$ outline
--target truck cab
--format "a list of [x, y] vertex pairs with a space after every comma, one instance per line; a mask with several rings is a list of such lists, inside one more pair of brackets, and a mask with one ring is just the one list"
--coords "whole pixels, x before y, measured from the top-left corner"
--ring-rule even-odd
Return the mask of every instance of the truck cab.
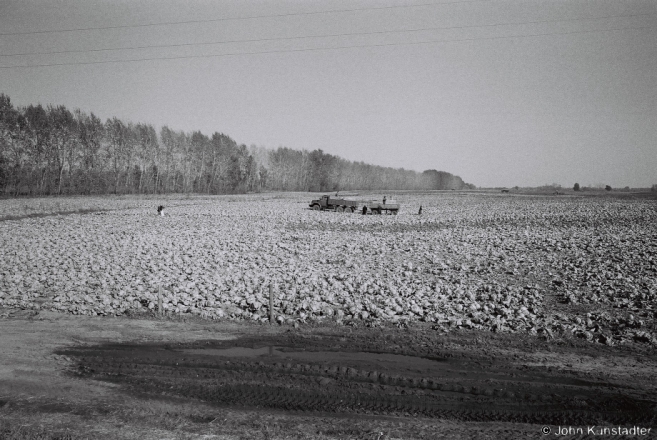
[[326, 209], [329, 204], [330, 195], [323, 195], [318, 199], [312, 200], [309, 206], [315, 210], [321, 210]]

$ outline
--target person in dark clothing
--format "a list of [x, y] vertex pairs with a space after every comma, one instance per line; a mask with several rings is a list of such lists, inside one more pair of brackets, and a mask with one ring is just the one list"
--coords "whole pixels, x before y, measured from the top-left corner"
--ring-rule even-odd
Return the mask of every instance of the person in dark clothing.
[[363, 206], [362, 211], [362, 215], [366, 215], [367, 211], [367, 207], [365, 206]]
[[383, 205], [387, 204], [386, 203], [386, 201], [387, 199], [385, 195], [383, 198]]
[[158, 205], [157, 211], [159, 215], [163, 216], [164, 214], [164, 206], [160, 205], [159, 207]]
[[421, 215], [422, 213], [422, 206], [421, 204], [418, 212], [418, 215]]

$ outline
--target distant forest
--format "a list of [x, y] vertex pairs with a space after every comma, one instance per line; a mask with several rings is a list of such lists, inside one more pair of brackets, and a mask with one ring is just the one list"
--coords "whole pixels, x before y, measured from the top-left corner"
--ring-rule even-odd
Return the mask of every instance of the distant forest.
[[210, 137], [198, 131], [187, 133], [164, 126], [158, 131], [150, 124], [124, 122], [116, 117], [102, 121], [92, 113], [87, 114], [79, 110], [70, 111], [64, 106], [40, 106], [14, 107], [8, 95], [0, 94], [0, 193], [6, 196], [45, 195], [177, 193], [197, 193], [220, 194], [272, 191], [404, 190], [461, 189], [475, 187], [447, 172], [432, 170], [422, 172], [378, 166], [346, 160], [319, 150], [301, 151], [283, 147], [272, 149], [238, 144], [226, 134], [215, 132]]

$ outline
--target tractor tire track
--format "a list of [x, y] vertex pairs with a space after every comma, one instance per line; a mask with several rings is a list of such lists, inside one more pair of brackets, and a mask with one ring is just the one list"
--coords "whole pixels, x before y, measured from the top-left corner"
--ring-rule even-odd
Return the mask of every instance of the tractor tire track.
[[[68, 353], [78, 359], [76, 374], [83, 377], [124, 384], [130, 389], [151, 395], [190, 398], [221, 406], [348, 414], [415, 416], [477, 422], [488, 421], [561, 425], [584, 425], [594, 423], [648, 423], [655, 418], [653, 403], [568, 384], [539, 384], [528, 392], [502, 390], [482, 381], [463, 385], [444, 378], [410, 376], [401, 371], [382, 373], [378, 371], [344, 364], [275, 362], [265, 362], [248, 359], [228, 360], [161, 350], [150, 353], [146, 350], [118, 352], [114, 349], [82, 349]], [[513, 384], [517, 391], [523, 385]]]

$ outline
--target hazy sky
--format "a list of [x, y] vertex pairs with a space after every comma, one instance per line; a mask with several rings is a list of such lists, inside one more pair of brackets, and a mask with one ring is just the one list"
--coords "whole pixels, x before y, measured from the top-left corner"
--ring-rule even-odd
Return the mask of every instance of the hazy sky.
[[[657, 1], [653, 0], [457, 0], [187, 1], [60, 0], [56, 1], [0, 1], [0, 92], [9, 95], [15, 105], [58, 104], [93, 112], [103, 119], [113, 117], [189, 131], [223, 132], [243, 144], [313, 150], [318, 148], [347, 159], [415, 170], [436, 169], [453, 173], [478, 186], [534, 186], [548, 183], [645, 187], [657, 182]], [[125, 26], [184, 21], [189, 23], [43, 33], [55, 30]], [[191, 56], [196, 58], [89, 64], [98, 61]], [[97, 49], [128, 48], [169, 44], [165, 47], [102, 51]], [[7, 68], [3, 67], [65, 63], [74, 65]], [[85, 51], [76, 53], [5, 55], [57, 51]], [[237, 40], [242, 42], [194, 45]]]

